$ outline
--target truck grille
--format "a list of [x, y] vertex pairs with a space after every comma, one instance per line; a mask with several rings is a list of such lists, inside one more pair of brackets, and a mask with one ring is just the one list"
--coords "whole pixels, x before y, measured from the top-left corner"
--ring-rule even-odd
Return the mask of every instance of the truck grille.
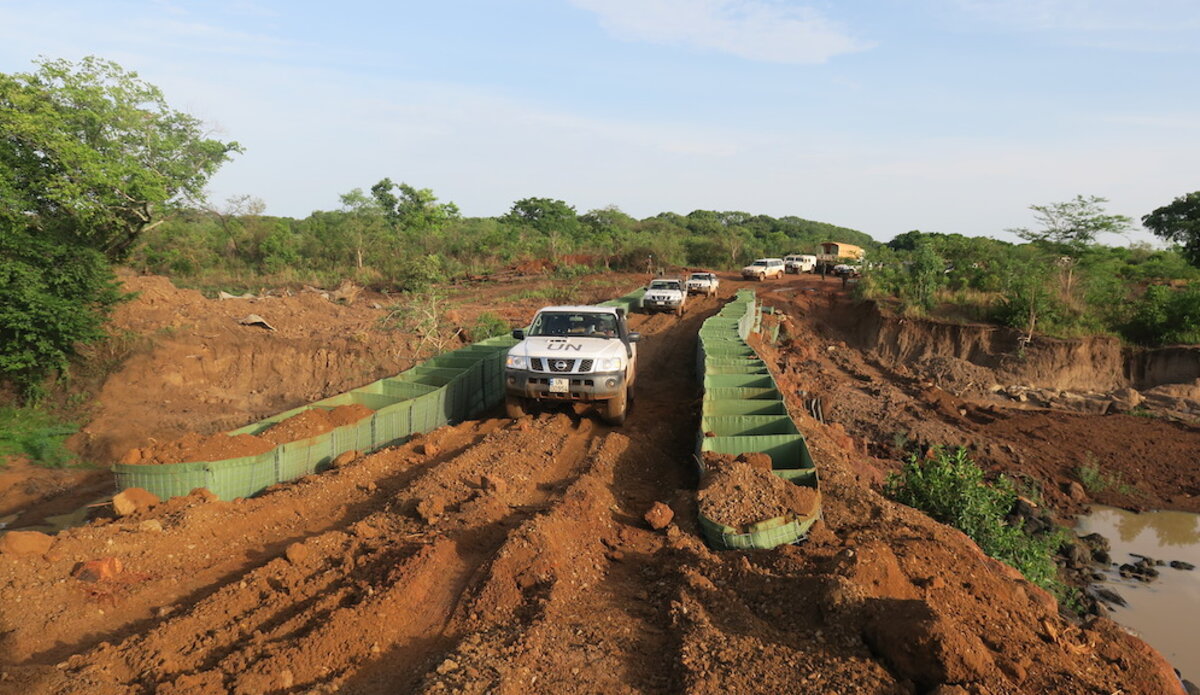
[[530, 370], [540, 372], [563, 373], [588, 373], [592, 371], [594, 362], [593, 358], [579, 360], [569, 359], [530, 357]]

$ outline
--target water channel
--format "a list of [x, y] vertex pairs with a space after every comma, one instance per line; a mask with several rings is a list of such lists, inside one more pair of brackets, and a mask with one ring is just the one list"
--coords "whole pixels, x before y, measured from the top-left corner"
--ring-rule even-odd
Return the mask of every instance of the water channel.
[[1200, 684], [1200, 514], [1171, 511], [1135, 513], [1113, 508], [1094, 506], [1090, 514], [1079, 518], [1076, 531], [1080, 536], [1098, 532], [1110, 541], [1112, 561], [1119, 564], [1136, 562], [1135, 554], [1169, 562], [1175, 560], [1187, 562], [1198, 568], [1190, 571], [1173, 568], [1166, 564], [1156, 567], [1160, 576], [1150, 584], [1120, 577], [1116, 565], [1104, 571], [1106, 579], [1098, 585], [1116, 592], [1128, 602], [1127, 606], [1110, 606], [1112, 620], [1134, 631], [1157, 650], [1190, 681]]

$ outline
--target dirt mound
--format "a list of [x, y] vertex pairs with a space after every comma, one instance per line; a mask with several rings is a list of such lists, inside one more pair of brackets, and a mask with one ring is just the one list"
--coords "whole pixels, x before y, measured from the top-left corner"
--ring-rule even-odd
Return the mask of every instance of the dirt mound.
[[331, 409], [313, 408], [274, 424], [258, 435], [241, 434], [232, 436], [225, 434], [204, 435], [190, 433], [168, 442], [130, 450], [120, 462], [127, 464], [146, 465], [215, 461], [256, 455], [269, 451], [278, 445], [323, 434], [341, 426], [351, 424], [371, 416], [375, 412], [359, 404], [351, 404]]
[[257, 436], [275, 444], [283, 444], [323, 434], [336, 428], [354, 423], [371, 416], [374, 411], [360, 404], [352, 404], [337, 407], [331, 410], [320, 408], [311, 408], [271, 426]]
[[133, 465], [153, 465], [192, 462], [209, 462], [257, 455], [271, 450], [275, 447], [274, 443], [252, 435], [243, 434], [231, 436], [224, 434], [204, 435], [189, 433], [177, 439], [168, 442], [130, 450], [122, 460], [122, 463]]
[[791, 483], [761, 468], [739, 460], [710, 460], [705, 463], [709, 467], [703, 479], [697, 496], [700, 513], [711, 520], [742, 531], [756, 523], [782, 516], [790, 518], [812, 514], [818, 499], [816, 490]]
[[959, 396], [969, 395], [981, 395], [991, 391], [991, 387], [995, 382], [995, 376], [992, 370], [952, 356], [942, 355], [933, 355], [917, 359], [911, 366], [914, 371], [933, 382], [943, 389]]

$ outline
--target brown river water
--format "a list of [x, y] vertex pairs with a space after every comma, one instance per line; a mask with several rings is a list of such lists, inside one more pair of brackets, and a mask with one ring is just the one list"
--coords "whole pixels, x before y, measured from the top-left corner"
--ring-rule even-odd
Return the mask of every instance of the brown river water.
[[1135, 632], [1158, 651], [1189, 680], [1200, 684], [1200, 514], [1171, 511], [1137, 513], [1094, 505], [1090, 514], [1079, 518], [1076, 532], [1080, 535], [1096, 532], [1110, 540], [1112, 561], [1119, 564], [1136, 562], [1133, 553], [1164, 561], [1180, 560], [1196, 565], [1197, 569], [1189, 571], [1171, 568], [1168, 563], [1158, 567], [1159, 577], [1150, 583], [1120, 578], [1115, 565], [1105, 570], [1106, 579], [1098, 585], [1116, 592], [1129, 603], [1126, 607], [1110, 606], [1112, 619]]

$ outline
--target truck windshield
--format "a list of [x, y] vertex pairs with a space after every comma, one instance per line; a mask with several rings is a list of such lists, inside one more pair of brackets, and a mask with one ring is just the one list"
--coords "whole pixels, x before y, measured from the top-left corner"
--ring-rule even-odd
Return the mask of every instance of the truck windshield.
[[752, 266], [765, 266], [767, 265], [767, 261], [765, 260], [757, 260], [752, 263]]
[[648, 289], [657, 290], [679, 290], [681, 289], [679, 281], [653, 281]]
[[547, 336], [572, 336], [602, 338], [617, 338], [617, 322], [614, 314], [604, 313], [562, 312], [542, 312], [537, 315], [527, 334], [532, 337]]
[[690, 276], [689, 280], [698, 280], [703, 281], [709, 279], [709, 276], [706, 274], [695, 273]]

